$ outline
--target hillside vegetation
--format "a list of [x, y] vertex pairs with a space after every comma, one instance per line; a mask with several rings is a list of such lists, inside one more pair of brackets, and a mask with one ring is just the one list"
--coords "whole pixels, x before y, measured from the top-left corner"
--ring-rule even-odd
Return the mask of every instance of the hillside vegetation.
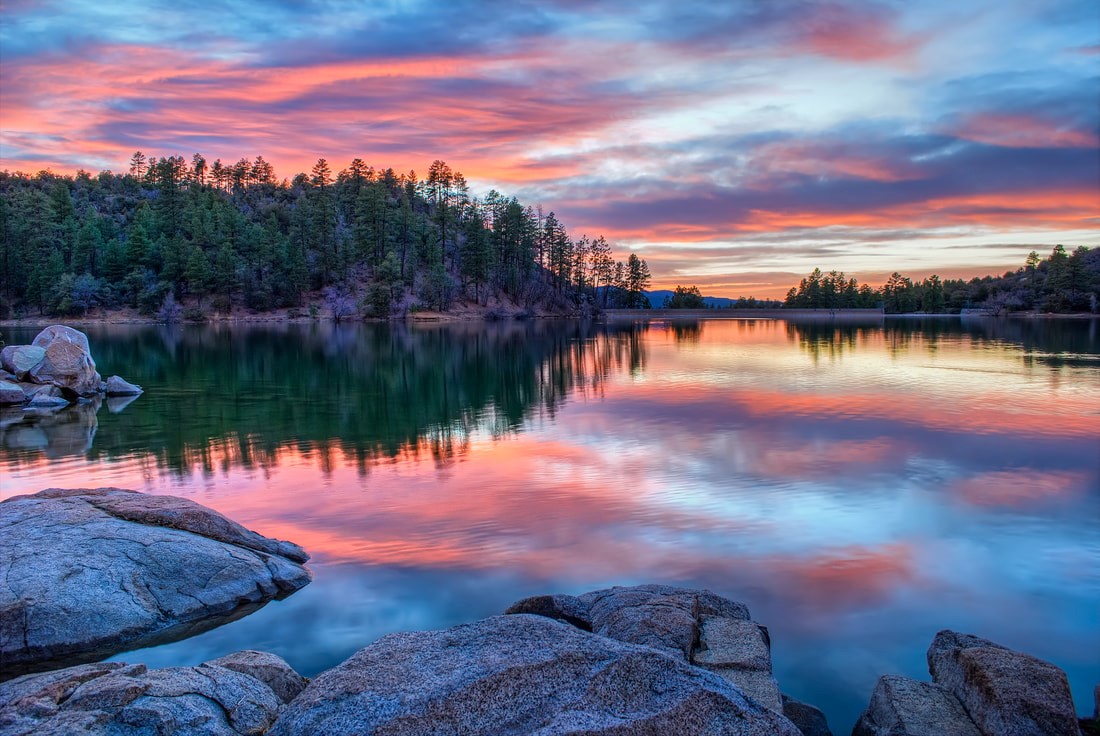
[[1097, 312], [1100, 301], [1100, 250], [1079, 246], [1070, 253], [1059, 243], [1045, 259], [1033, 251], [1022, 267], [999, 276], [976, 277], [972, 279], [941, 279], [935, 274], [921, 281], [915, 281], [896, 272], [880, 287], [876, 288], [836, 271], [825, 273], [816, 269], [788, 292], [784, 303], [786, 307], [830, 309], [883, 307], [887, 313], [956, 313], [968, 308], [997, 312], [1016, 311], [1037, 311], [1049, 313]]
[[605, 238], [571, 237], [558, 218], [492, 190], [482, 200], [470, 196], [464, 177], [441, 160], [433, 162], [426, 177], [369, 167], [358, 157], [337, 173], [321, 158], [310, 172], [279, 181], [263, 156], [227, 165], [195, 155], [190, 161], [178, 156], [150, 158], [136, 152], [129, 172], [74, 175], [0, 173], [0, 317], [32, 315], [86, 315], [89, 310], [133, 308], [147, 315], [201, 319], [207, 315], [245, 309], [257, 312], [321, 304], [336, 319], [358, 315], [381, 317], [421, 310], [446, 311], [458, 301], [491, 314], [581, 314], [601, 307], [640, 304], [649, 281], [648, 266], [635, 255], [617, 263]]

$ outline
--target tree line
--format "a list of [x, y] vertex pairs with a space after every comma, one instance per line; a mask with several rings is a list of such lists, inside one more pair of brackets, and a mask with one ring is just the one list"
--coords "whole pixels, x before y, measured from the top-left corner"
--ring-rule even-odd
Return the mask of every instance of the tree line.
[[821, 309], [862, 308], [882, 307], [887, 313], [957, 313], [966, 308], [982, 309], [995, 312], [1032, 310], [1051, 313], [1097, 312], [1100, 304], [1100, 250], [1079, 246], [1070, 253], [1059, 243], [1045, 259], [1032, 250], [1021, 268], [998, 276], [977, 277], [970, 279], [941, 279], [935, 274], [917, 282], [895, 271], [882, 286], [875, 288], [837, 271], [826, 273], [816, 269], [788, 292], [784, 302], [785, 307]]
[[225, 313], [238, 306], [257, 311], [307, 306], [323, 293], [324, 303], [336, 318], [357, 315], [381, 317], [423, 309], [446, 311], [457, 299], [484, 305], [504, 300], [524, 309], [566, 312], [642, 304], [650, 276], [646, 262], [634, 254], [619, 262], [606, 238], [572, 237], [557, 217], [493, 190], [481, 198], [471, 196], [464, 176], [437, 159], [424, 177], [371, 167], [358, 157], [336, 173], [323, 157], [307, 172], [280, 181], [262, 155], [228, 164], [195, 156], [148, 157], [137, 151], [127, 173], [0, 173], [0, 317], [28, 314], [75, 315], [99, 307], [200, 318], [211, 310]]

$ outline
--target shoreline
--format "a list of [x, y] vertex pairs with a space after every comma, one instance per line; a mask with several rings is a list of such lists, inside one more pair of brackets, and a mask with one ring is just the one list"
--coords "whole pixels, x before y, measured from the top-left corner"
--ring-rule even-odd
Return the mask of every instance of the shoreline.
[[[829, 310], [761, 310], [709, 309], [695, 310], [643, 309], [608, 309], [592, 317], [554, 314], [534, 314], [522, 317], [511, 316], [493, 317], [488, 311], [418, 312], [399, 317], [383, 318], [362, 317], [344, 318], [339, 322], [356, 323], [403, 323], [520, 321], [543, 319], [594, 319], [600, 321], [631, 319], [695, 319], [854, 320], [975, 319], [1046, 320], [1098, 320], [1100, 314], [1015, 312], [1005, 315], [926, 313], [885, 314], [880, 310], [845, 309]], [[121, 311], [83, 317], [58, 317], [42, 316], [0, 319], [0, 327], [42, 327], [61, 323], [75, 325], [164, 325], [285, 324], [331, 323], [335, 321], [330, 315], [306, 316], [290, 316], [285, 311], [214, 316], [201, 321], [181, 320], [169, 323], [152, 317]]]

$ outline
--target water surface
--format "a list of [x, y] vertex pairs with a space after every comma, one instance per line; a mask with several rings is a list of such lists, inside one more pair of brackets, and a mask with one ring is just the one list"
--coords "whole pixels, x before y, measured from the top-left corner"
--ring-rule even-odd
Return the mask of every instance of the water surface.
[[[881, 673], [927, 678], [924, 652], [936, 631], [945, 627], [975, 633], [1055, 662], [1068, 671], [1080, 712], [1089, 712], [1100, 668], [1100, 336], [1093, 322], [900, 321], [866, 325], [795, 324], [757, 319], [588, 325], [548, 322], [452, 326], [312, 325], [190, 327], [106, 326], [87, 329], [99, 368], [144, 385], [148, 393], [130, 403], [111, 401], [32, 419], [13, 409], [0, 413], [0, 497], [56, 486], [119, 486], [192, 497], [265, 534], [298, 542], [313, 554], [314, 583], [290, 598], [198, 638], [117, 657], [158, 666], [197, 663], [244, 647], [275, 651], [308, 676], [326, 669], [387, 632], [442, 627], [494, 614], [525, 595], [647, 582], [706, 587], [743, 602], [771, 631], [776, 676], [785, 692], [824, 708], [836, 733], [850, 729]], [[6, 329], [8, 343], [29, 342], [36, 330]]]

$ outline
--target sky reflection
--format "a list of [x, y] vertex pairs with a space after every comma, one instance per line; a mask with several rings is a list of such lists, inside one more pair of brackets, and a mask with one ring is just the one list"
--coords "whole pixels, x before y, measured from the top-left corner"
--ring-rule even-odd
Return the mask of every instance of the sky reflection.
[[[342, 402], [308, 407], [340, 421], [289, 413], [286, 425], [255, 422], [249, 432], [191, 415], [173, 439], [146, 414], [177, 411], [203, 373], [172, 374], [173, 386], [142, 379], [149, 392], [117, 415], [100, 409], [89, 448], [67, 439], [61, 454], [17, 439], [32, 429], [49, 438], [42, 422], [0, 429], [3, 497], [52, 486], [117, 485], [191, 497], [265, 534], [296, 541], [312, 553], [316, 581], [299, 593], [238, 622], [188, 641], [118, 657], [160, 665], [200, 661], [242, 647], [272, 648], [312, 675], [389, 631], [439, 627], [495, 613], [523, 595], [652, 581], [704, 586], [743, 601], [772, 632], [777, 675], [786, 692], [824, 707], [838, 733], [853, 723], [879, 674], [892, 671], [924, 678], [924, 650], [938, 628], [958, 627], [1052, 660], [1068, 670], [1082, 712], [1100, 672], [1093, 653], [1100, 650], [1100, 460], [1100, 368], [1095, 328], [1083, 323], [1051, 338], [1030, 332], [990, 335], [985, 327], [872, 326], [840, 330], [733, 320], [584, 329], [544, 326], [518, 342], [468, 329], [430, 333], [450, 354], [498, 356], [422, 372], [417, 388], [394, 399], [415, 419], [419, 439], [376, 453], [382, 429], [350, 424], [344, 414], [373, 400], [389, 369], [340, 358]], [[408, 351], [424, 350], [425, 335], [365, 327], [346, 343], [411, 369]], [[137, 376], [141, 362], [125, 365], [118, 345], [104, 351], [121, 361], [108, 369]], [[180, 337], [179, 356], [209, 339], [199, 333]], [[514, 366], [501, 383], [461, 379], [472, 371], [483, 377]], [[267, 341], [249, 333], [250, 351], [263, 353]], [[522, 398], [503, 387], [522, 384]], [[393, 424], [405, 436], [408, 421]]]

